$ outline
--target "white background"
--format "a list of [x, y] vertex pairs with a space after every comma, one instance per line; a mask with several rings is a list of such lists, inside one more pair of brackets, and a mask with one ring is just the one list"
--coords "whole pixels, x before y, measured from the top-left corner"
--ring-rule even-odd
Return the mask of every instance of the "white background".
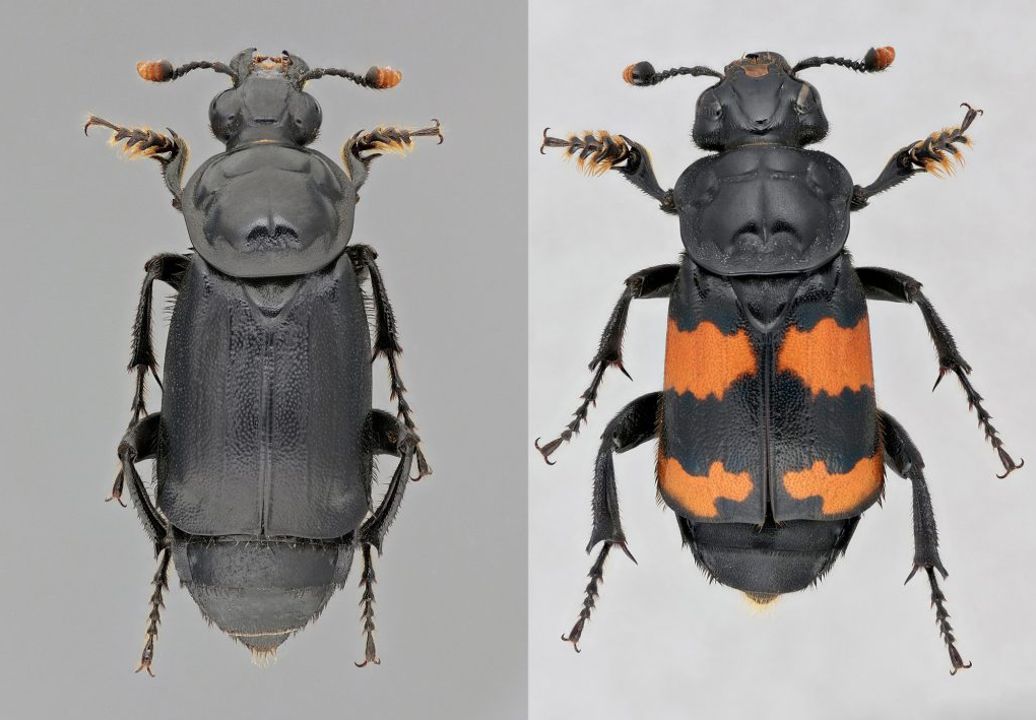
[[[602, 327], [629, 273], [676, 259], [681, 248], [677, 222], [615, 173], [586, 179], [554, 149], [546, 158], [536, 152], [541, 129], [549, 124], [556, 134], [598, 128], [628, 135], [648, 147], [662, 186], [670, 188], [685, 167], [704, 154], [689, 143], [695, 98], [713, 79], [680, 77], [648, 89], [624, 85], [621, 69], [646, 58], [659, 70], [682, 65], [722, 66], [746, 52], [773, 49], [794, 62], [814, 54], [861, 58], [870, 46], [895, 45], [896, 64], [882, 75], [862, 75], [834, 66], [803, 71], [821, 94], [832, 132], [817, 148], [842, 160], [858, 184], [871, 183], [895, 149], [962, 118], [961, 100], [987, 111], [974, 125], [966, 169], [948, 180], [917, 176], [853, 215], [849, 246], [858, 264], [890, 267], [916, 276], [954, 333], [1011, 452], [1036, 460], [1033, 419], [1033, 160], [1034, 13], [1030, 4], [942, 2], [792, 3], [752, 2], [558, 3], [533, 0], [530, 16], [530, 437], [553, 437], [576, 407]], [[949, 577], [944, 585], [962, 653], [975, 667], [951, 679], [923, 574], [903, 587], [913, 554], [910, 486], [890, 473], [884, 505], [866, 512], [848, 551], [818, 588], [782, 598], [760, 614], [736, 591], [708, 583], [681, 542], [673, 513], [656, 506], [652, 442], [615, 461], [624, 525], [639, 567], [615, 552], [609, 560], [598, 608], [584, 634], [580, 656], [558, 638], [576, 619], [591, 558], [582, 552], [589, 536], [592, 466], [601, 431], [623, 404], [661, 384], [666, 303], [634, 301], [624, 348], [633, 383], [611, 370], [586, 430], [547, 467], [530, 450], [530, 708], [534, 718], [924, 718], [1031, 718], [1035, 706], [1032, 533], [1033, 466], [998, 481], [999, 463], [979, 432], [954, 377], [929, 393], [938, 366], [918, 309], [908, 305], [873, 304], [871, 312], [878, 403], [902, 422], [924, 454]]]

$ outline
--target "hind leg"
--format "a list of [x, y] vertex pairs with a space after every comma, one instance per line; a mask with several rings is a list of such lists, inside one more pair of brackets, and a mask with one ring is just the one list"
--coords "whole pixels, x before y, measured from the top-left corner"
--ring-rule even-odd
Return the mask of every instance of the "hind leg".
[[153, 413], [131, 424], [118, 446], [117, 453], [120, 465], [114, 484], [116, 490], [112, 492], [118, 500], [123, 489], [128, 488], [130, 497], [150, 538], [157, 543], [161, 542], [167, 534], [166, 525], [155, 505], [152, 501], [135, 467], [136, 462], [154, 458], [157, 453], [160, 421], [160, 413]]
[[627, 405], [609, 424], [604, 433], [595, 464], [593, 502], [593, 529], [587, 552], [599, 543], [603, 545], [588, 574], [589, 582], [586, 587], [583, 605], [576, 622], [568, 634], [561, 639], [572, 643], [576, 651], [586, 622], [590, 617], [599, 595], [599, 586], [603, 579], [604, 564], [613, 546], [618, 546], [632, 561], [637, 562], [629, 550], [621, 524], [614, 470], [613, 454], [626, 452], [657, 436], [656, 425], [661, 393], [655, 392], [644, 395]]
[[363, 567], [360, 584], [363, 589], [361, 599], [363, 631], [366, 636], [364, 661], [355, 663], [360, 668], [370, 663], [380, 664], [374, 639], [375, 626], [374, 615], [374, 587], [376, 580], [373, 563], [373, 548], [381, 555], [384, 538], [399, 509], [408, 481], [416, 452], [417, 440], [404, 423], [381, 411], [373, 411], [370, 425], [371, 439], [370, 446], [379, 454], [389, 454], [400, 458], [385, 495], [378, 507], [364, 523], [359, 532], [358, 539], [361, 549]]
[[154, 543], [157, 562], [157, 567], [152, 580], [153, 591], [149, 603], [149, 611], [145, 635], [145, 642], [137, 672], [146, 671], [149, 675], [154, 676], [151, 666], [154, 655], [154, 646], [161, 620], [161, 609], [164, 605], [163, 593], [168, 587], [168, 575], [171, 553], [171, 536], [170, 531], [150, 497], [135, 467], [135, 462], [154, 458], [157, 451], [160, 419], [159, 413], [154, 413], [131, 425], [119, 445], [118, 452], [121, 468], [115, 483], [120, 490], [125, 485], [149, 536]]
[[945, 605], [946, 598], [939, 585], [936, 570], [945, 579], [948, 575], [939, 556], [937, 526], [927, 485], [923, 474], [924, 462], [918, 450], [903, 427], [887, 413], [880, 412], [880, 420], [883, 431], [886, 464], [897, 474], [912, 483], [915, 550], [913, 568], [907, 578], [907, 583], [920, 568], [926, 572], [931, 590], [931, 602], [936, 611], [936, 619], [940, 633], [946, 645], [952, 666], [951, 673], [971, 667], [971, 663], [963, 660], [956, 646], [956, 641]]

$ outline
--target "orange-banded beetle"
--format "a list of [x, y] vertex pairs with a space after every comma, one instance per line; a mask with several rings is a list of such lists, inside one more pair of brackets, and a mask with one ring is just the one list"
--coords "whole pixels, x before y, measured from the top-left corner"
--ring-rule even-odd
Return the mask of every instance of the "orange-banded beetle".
[[631, 556], [620, 516], [612, 457], [656, 438], [658, 495], [676, 514], [682, 538], [707, 576], [762, 603], [817, 583], [845, 550], [863, 513], [883, 495], [886, 465], [912, 483], [915, 543], [913, 571], [927, 574], [936, 617], [954, 672], [968, 666], [958, 651], [937, 576], [946, 574], [939, 555], [935, 520], [919, 453], [900, 424], [876, 406], [867, 300], [914, 303], [920, 310], [939, 356], [940, 374], [956, 374], [1006, 474], [1020, 466], [1005, 449], [949, 331], [912, 277], [891, 270], [854, 267], [845, 248], [851, 213], [866, 207], [872, 197], [921, 172], [943, 173], [956, 158], [979, 111], [967, 106], [963, 122], [899, 149], [873, 184], [858, 186], [838, 159], [806, 147], [827, 135], [828, 123], [816, 88], [799, 75], [806, 69], [833, 64], [866, 73], [884, 71], [896, 57], [892, 48], [871, 49], [862, 61], [817, 56], [792, 65], [776, 52], [748, 53], [719, 71], [701, 65], [658, 71], [647, 61], [628, 66], [621, 75], [632, 86], [651, 86], [681, 74], [716, 80], [697, 100], [692, 136], [698, 147], [711, 153], [688, 167], [671, 190], [662, 189], [644, 147], [625, 136], [599, 131], [558, 138], [544, 133], [541, 149], [561, 148], [591, 175], [614, 169], [678, 218], [685, 252], [679, 263], [648, 268], [630, 276], [589, 367], [594, 376], [570, 422], [555, 439], [536, 445], [546, 461], [579, 431], [609, 366], [622, 369], [622, 340], [631, 301], [664, 297], [670, 303], [663, 388], [631, 402], [607, 425], [594, 469], [593, 529], [587, 552], [600, 544], [579, 618], [564, 639], [577, 646], [597, 598], [605, 561], [614, 546]]

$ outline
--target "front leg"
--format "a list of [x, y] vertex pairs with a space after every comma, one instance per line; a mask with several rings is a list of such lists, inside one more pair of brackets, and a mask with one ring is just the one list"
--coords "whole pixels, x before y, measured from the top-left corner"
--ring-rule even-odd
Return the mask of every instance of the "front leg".
[[158, 161], [161, 166], [164, 182], [174, 197], [172, 203], [175, 208], [182, 209], [182, 181], [189, 154], [186, 142], [169, 128], [170, 136], [166, 136], [147, 128], [128, 128], [116, 125], [104, 119], [90, 115], [84, 127], [84, 134], [88, 134], [89, 128], [93, 126], [105, 127], [112, 131], [111, 145], [118, 147], [120, 142], [126, 142], [120, 149], [129, 157], [147, 157]]
[[996, 429], [991, 423], [991, 416], [982, 404], [983, 399], [971, 383], [969, 376], [972, 368], [959, 353], [955, 340], [939, 315], [921, 290], [921, 283], [906, 274], [881, 268], [867, 267], [856, 270], [868, 299], [915, 304], [921, 312], [931, 339], [937, 351], [940, 368], [935, 384], [936, 388], [946, 372], [953, 372], [964, 390], [970, 407], [975, 411], [986, 438], [997, 453], [1005, 471], [1002, 477], [1025, 464], [1023, 460], [1015, 461], [1005, 449]]
[[542, 155], [547, 147], [565, 147], [567, 157], [576, 157], [579, 168], [591, 175], [600, 175], [611, 168], [623, 174], [629, 182], [659, 202], [661, 210], [672, 214], [676, 213], [672, 190], [663, 190], [656, 178], [649, 155], [644, 147], [624, 135], [612, 135], [606, 131], [588, 132], [581, 136], [573, 134], [566, 139], [555, 138], [547, 135], [549, 128], [543, 130], [543, 139], [540, 149]]
[[438, 144], [442, 144], [444, 137], [442, 133], [440, 123], [437, 119], [433, 119], [433, 126], [414, 130], [385, 126], [380, 126], [369, 132], [359, 131], [347, 142], [342, 151], [346, 165], [350, 155], [367, 166], [376, 158], [386, 153], [392, 152], [404, 155], [413, 150], [415, 137], [434, 137], [438, 139]]
[[595, 404], [600, 386], [607, 368], [613, 366], [630, 378], [622, 363], [622, 344], [630, 303], [635, 299], [666, 298], [670, 296], [680, 269], [679, 265], [672, 264], [650, 267], [630, 276], [625, 282], [625, 290], [614, 308], [602, 334], [597, 353], [589, 364], [590, 371], [594, 373], [591, 383], [581, 396], [582, 402], [573, 414], [573, 418], [558, 437], [542, 445], [536, 439], [535, 446], [548, 464], [554, 464], [549, 457], [564, 443], [568, 442], [586, 420], [591, 405]]
[[877, 179], [868, 186], [854, 186], [850, 209], [857, 210], [866, 207], [872, 197], [901, 183], [918, 173], [928, 172], [938, 176], [952, 173], [954, 169], [953, 162], [963, 164], [963, 156], [955, 144], [970, 145], [970, 141], [965, 133], [982, 111], [963, 103], [967, 113], [959, 126], [946, 128], [901, 149], [892, 157]]

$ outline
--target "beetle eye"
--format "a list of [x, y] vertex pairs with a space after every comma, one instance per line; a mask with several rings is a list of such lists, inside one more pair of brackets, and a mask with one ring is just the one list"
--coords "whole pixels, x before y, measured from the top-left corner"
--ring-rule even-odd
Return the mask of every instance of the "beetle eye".
[[711, 101], [702, 105], [701, 110], [702, 116], [712, 122], [717, 122], [723, 117], [723, 111], [722, 104], [713, 98]]
[[794, 109], [797, 114], [805, 114], [812, 110], [815, 104], [811, 87], [808, 83], [803, 83], [797, 96], [794, 105]]

